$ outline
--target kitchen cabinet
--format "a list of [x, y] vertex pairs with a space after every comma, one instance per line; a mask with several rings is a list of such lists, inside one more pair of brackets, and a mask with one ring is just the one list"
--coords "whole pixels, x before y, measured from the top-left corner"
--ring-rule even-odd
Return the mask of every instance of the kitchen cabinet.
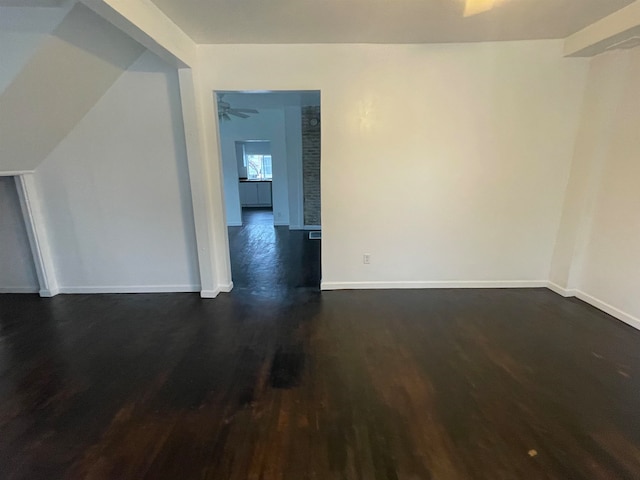
[[257, 182], [257, 189], [258, 205], [265, 206], [272, 206], [272, 182]]
[[269, 181], [240, 181], [239, 185], [239, 189], [241, 206], [246, 207], [267, 207], [272, 206], [272, 183]]

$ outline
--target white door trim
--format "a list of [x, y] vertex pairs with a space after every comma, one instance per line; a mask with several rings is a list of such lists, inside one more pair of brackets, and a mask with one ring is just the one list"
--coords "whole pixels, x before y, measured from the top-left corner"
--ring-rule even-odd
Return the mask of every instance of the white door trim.
[[46, 226], [38, 195], [34, 177], [32, 172], [15, 176], [17, 190], [33, 257], [40, 288], [39, 293], [41, 297], [52, 297], [59, 293], [53, 259], [47, 235]]

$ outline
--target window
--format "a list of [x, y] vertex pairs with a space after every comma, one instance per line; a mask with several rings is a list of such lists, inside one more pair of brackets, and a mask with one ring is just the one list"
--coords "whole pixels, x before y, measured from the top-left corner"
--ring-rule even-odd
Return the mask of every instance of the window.
[[247, 169], [247, 178], [250, 180], [272, 180], [272, 162], [271, 155], [249, 154], [245, 154], [245, 162]]

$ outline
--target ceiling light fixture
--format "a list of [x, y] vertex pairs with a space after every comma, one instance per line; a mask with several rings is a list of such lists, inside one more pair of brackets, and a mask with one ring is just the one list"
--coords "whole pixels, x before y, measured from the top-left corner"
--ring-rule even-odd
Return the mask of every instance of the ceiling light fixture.
[[464, 17], [469, 17], [488, 12], [506, 0], [465, 0], [464, 14], [463, 12]]
[[258, 110], [254, 109], [242, 108], [234, 108], [227, 102], [223, 100], [225, 94], [223, 93], [217, 95], [218, 112], [218, 116], [219, 120], [224, 120], [229, 121], [232, 119], [230, 115], [241, 118], [245, 119], [250, 118], [250, 114], [259, 114]]

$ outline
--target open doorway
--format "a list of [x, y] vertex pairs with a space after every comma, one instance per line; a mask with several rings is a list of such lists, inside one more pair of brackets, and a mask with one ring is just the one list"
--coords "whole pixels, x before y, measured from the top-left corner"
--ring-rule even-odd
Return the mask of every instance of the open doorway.
[[225, 91], [216, 93], [225, 203], [234, 289], [250, 289], [257, 292], [285, 291], [292, 288], [319, 288], [320, 282], [321, 203], [320, 190], [320, 146], [321, 124], [319, 91], [240, 92]]
[[273, 174], [271, 148], [271, 142], [262, 140], [235, 141], [236, 151], [236, 158], [238, 166], [239, 196], [240, 201], [242, 225], [257, 224], [274, 225], [272, 184], [273, 180]]

